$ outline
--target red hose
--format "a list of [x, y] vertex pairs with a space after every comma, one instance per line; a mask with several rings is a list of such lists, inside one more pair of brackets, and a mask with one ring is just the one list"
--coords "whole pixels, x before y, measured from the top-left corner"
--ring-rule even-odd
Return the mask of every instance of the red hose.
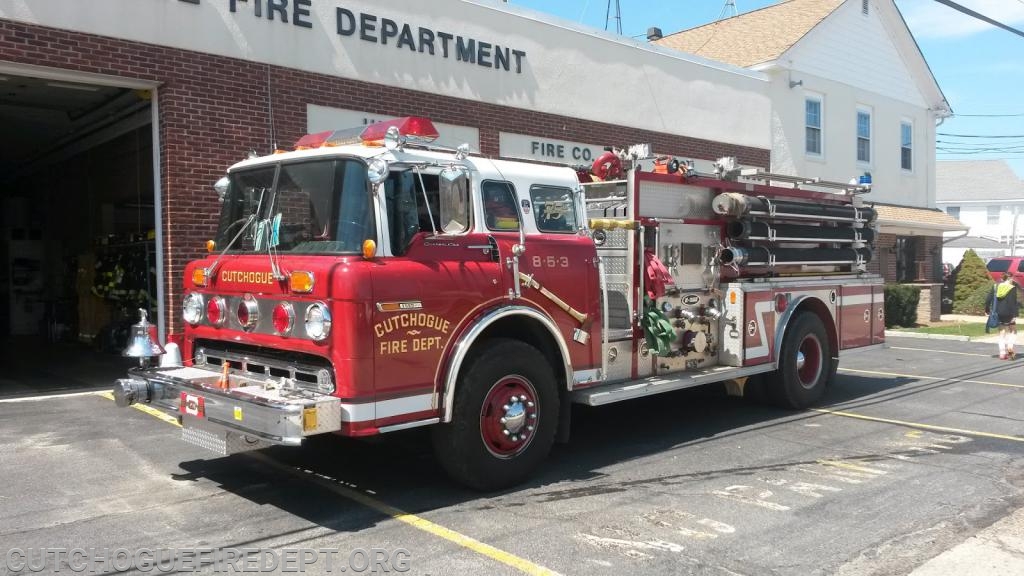
[[598, 157], [594, 162], [591, 169], [593, 174], [602, 180], [617, 179], [622, 178], [623, 174], [621, 160], [614, 152], [608, 151]]

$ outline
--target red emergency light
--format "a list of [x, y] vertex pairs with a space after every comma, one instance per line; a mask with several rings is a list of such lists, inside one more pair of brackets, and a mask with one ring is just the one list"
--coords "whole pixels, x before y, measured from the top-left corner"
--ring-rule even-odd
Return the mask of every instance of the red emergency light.
[[300, 138], [295, 144], [294, 148], [297, 150], [311, 149], [320, 147], [325, 144], [335, 131], [326, 131], [316, 133], [308, 134]]
[[368, 145], [382, 143], [388, 130], [393, 127], [397, 128], [400, 135], [414, 141], [425, 143], [431, 142], [438, 138], [439, 134], [430, 120], [423, 117], [404, 117], [372, 124], [366, 127], [360, 137], [363, 143]]
[[365, 127], [351, 128], [307, 134], [298, 140], [295, 144], [295, 150], [300, 150], [360, 143], [369, 146], [378, 146], [382, 145], [388, 130], [393, 127], [397, 128], [399, 135], [412, 142], [424, 144], [432, 142], [440, 136], [435, 127], [429, 119], [422, 117], [404, 117], [371, 124]]

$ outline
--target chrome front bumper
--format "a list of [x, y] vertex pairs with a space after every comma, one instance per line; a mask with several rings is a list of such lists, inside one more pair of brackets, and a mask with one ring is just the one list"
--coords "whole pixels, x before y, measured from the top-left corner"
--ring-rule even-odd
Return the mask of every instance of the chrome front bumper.
[[229, 390], [218, 387], [220, 372], [196, 367], [173, 367], [129, 370], [129, 378], [116, 381], [113, 393], [118, 406], [125, 407], [135, 403], [147, 404], [178, 417], [183, 429], [183, 440], [223, 454], [227, 454], [277, 445], [298, 446], [306, 436], [338, 431], [341, 427], [341, 399], [299, 388], [282, 387], [277, 380], [231, 374]]

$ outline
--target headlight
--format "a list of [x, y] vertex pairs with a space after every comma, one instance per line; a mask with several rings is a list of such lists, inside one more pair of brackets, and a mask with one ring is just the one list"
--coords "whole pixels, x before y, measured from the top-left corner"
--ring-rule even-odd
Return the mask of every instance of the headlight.
[[331, 329], [331, 315], [326, 305], [320, 302], [311, 305], [307, 310], [305, 316], [305, 328], [307, 336], [316, 341], [321, 341], [327, 338]]
[[191, 293], [184, 298], [183, 305], [183, 319], [188, 323], [194, 326], [200, 323], [203, 317], [204, 300], [201, 294], [197, 293]]

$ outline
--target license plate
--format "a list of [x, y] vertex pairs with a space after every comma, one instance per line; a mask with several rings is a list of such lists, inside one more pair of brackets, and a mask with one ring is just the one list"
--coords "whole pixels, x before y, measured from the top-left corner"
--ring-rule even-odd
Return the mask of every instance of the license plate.
[[205, 401], [203, 397], [182, 392], [180, 399], [179, 409], [181, 413], [201, 418], [205, 417]]

